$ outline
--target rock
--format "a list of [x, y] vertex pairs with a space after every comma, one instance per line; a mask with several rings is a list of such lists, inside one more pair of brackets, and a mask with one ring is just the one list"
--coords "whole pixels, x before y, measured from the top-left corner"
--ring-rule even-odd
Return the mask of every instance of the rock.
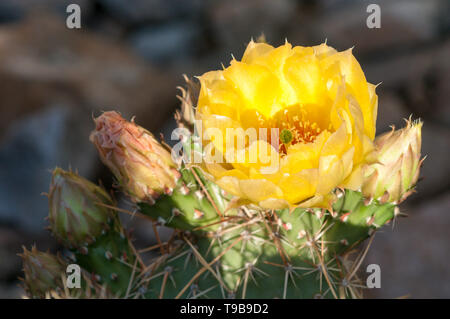
[[0, 260], [3, 260], [0, 264], [0, 281], [9, 281], [15, 277], [20, 271], [21, 265], [20, 257], [17, 256], [21, 249], [21, 241], [22, 239], [19, 235], [19, 233], [10, 228], [8, 228], [4, 227], [0, 227]]
[[186, 0], [136, 0], [132, 1], [122, 0], [100, 0], [100, 2], [106, 11], [126, 24], [135, 24], [153, 21], [163, 21], [171, 19], [175, 19], [180, 17], [196, 15], [200, 12], [202, 1], [198, 0], [184, 1]]
[[263, 33], [265, 34], [267, 41], [275, 45], [281, 44], [284, 41], [283, 30], [294, 15], [296, 7], [295, 1], [285, 0], [274, 1], [268, 0], [253, 0], [247, 1], [231, 0], [229, 1], [220, 1], [212, 4], [208, 15], [213, 29], [218, 37], [213, 39], [217, 44], [226, 48], [228, 56], [232, 52], [236, 57], [241, 56], [246, 45], [252, 37], [255, 39]]
[[411, 197], [419, 199], [425, 197], [428, 195], [438, 194], [449, 189], [450, 183], [448, 176], [450, 176], [450, 167], [448, 164], [450, 160], [450, 129], [431, 124], [433, 122], [424, 122], [422, 133], [422, 155], [427, 157], [424, 162], [420, 175], [424, 179], [418, 182], [417, 193]]
[[382, 61], [368, 62], [363, 65], [366, 76], [372, 83], [382, 82], [380, 89], [384, 89], [396, 91], [403, 100], [405, 105], [415, 117], [420, 117], [426, 120], [431, 120], [443, 126], [450, 126], [450, 112], [448, 107], [448, 103], [450, 88], [450, 62], [448, 58], [450, 54], [450, 41], [447, 40], [437, 45], [424, 47], [411, 53], [403, 54]]
[[394, 229], [388, 226], [384, 227], [382, 231], [377, 233], [367, 256], [366, 264], [378, 264], [381, 268], [381, 289], [365, 289], [365, 296], [373, 298], [394, 298], [405, 296], [412, 298], [450, 298], [450, 286], [449, 249], [448, 230], [450, 226], [450, 216], [448, 212], [450, 205], [450, 192], [441, 196], [433, 198], [417, 206], [409, 206], [402, 209], [410, 216], [406, 218], [401, 218], [396, 221]]
[[70, 4], [77, 4], [80, 6], [83, 19], [92, 14], [93, 9], [93, 5], [92, 1], [86, 0], [41, 0], [37, 1], [33, 0], [2, 0], [0, 7], [0, 21], [8, 22], [17, 21], [30, 13], [34, 13], [37, 10], [44, 10], [59, 14], [60, 16], [67, 17], [68, 13], [65, 11]]
[[400, 96], [393, 91], [389, 90], [385, 90], [381, 84], [377, 89], [378, 99], [378, 114], [376, 126], [377, 130], [376, 129], [377, 135], [381, 134], [390, 130], [390, 126], [393, 125], [397, 128], [405, 127], [405, 119], [409, 118], [410, 112], [405, 106], [403, 101]]
[[130, 36], [131, 45], [139, 55], [154, 63], [172, 63], [181, 60], [185, 60], [193, 56], [201, 46], [202, 37], [199, 27], [192, 21], [187, 20], [174, 22], [156, 27], [150, 27], [142, 28]]
[[55, 17], [38, 14], [17, 25], [11, 25], [0, 30], [0, 57], [3, 62], [0, 67], [0, 77], [7, 86], [0, 87], [2, 98], [2, 113], [5, 108], [0, 124], [3, 130], [15, 118], [32, 111], [36, 111], [43, 107], [63, 101], [70, 101], [77, 105], [84, 105], [89, 114], [103, 110], [116, 109], [128, 118], [135, 115], [139, 122], [151, 130], [157, 129], [161, 123], [172, 111], [177, 102], [175, 83], [171, 76], [156, 70], [140, 59], [122, 44], [106, 40], [82, 30], [72, 30], [62, 27], [64, 21]]
[[374, 2], [366, 1], [318, 1], [322, 9], [316, 18], [312, 20], [313, 25], [310, 29], [318, 40], [328, 39], [328, 43], [340, 50], [346, 49], [355, 46], [355, 52], [361, 56], [375, 52], [377, 56], [389, 54], [394, 50], [404, 50], [408, 47], [417, 45], [417, 43], [431, 41], [436, 37], [439, 26], [437, 17], [441, 14], [444, 1], [438, 0], [423, 1], [419, 0], [402, 0], [396, 1], [385, 0], [375, 2], [380, 6], [381, 14], [381, 27], [371, 29], [367, 27], [366, 21], [371, 13], [366, 12], [368, 5]]
[[119, 110], [128, 120], [135, 114], [137, 123], [157, 133], [159, 128], [177, 104], [175, 83], [170, 75], [159, 72], [140, 59], [121, 44], [108, 41], [84, 31], [64, 28], [64, 20], [40, 14], [17, 25], [13, 24], [0, 28], [0, 82], [0, 93], [2, 97], [0, 125], [0, 164], [3, 168], [0, 172], [0, 222], [5, 221], [37, 231], [42, 229], [47, 211], [47, 200], [39, 194], [48, 190], [50, 171], [56, 164], [66, 169], [71, 167], [87, 178], [95, 179], [100, 165], [93, 147], [87, 137], [93, 128], [92, 115], [97, 115], [103, 110]]
[[97, 156], [96, 151], [88, 141], [89, 133], [91, 129], [91, 119], [89, 113], [75, 108], [56, 106], [47, 110], [42, 111], [37, 114], [27, 116], [17, 121], [11, 126], [0, 147], [0, 165], [3, 169], [0, 174], [0, 219], [35, 231], [42, 230], [45, 224], [44, 218], [47, 214], [47, 199], [40, 193], [48, 191], [51, 175], [50, 170], [57, 165], [66, 169], [70, 167], [76, 168], [82, 176], [94, 176], [98, 164], [96, 160]]
[[0, 284], [0, 299], [17, 299], [21, 298], [25, 296], [25, 291], [17, 284], [13, 284], [9, 285], [5, 284]]
[[365, 63], [363, 67], [367, 78], [371, 80], [371, 82], [376, 83], [383, 82], [383, 86], [389, 88], [397, 88], [405, 84], [408, 84], [423, 79], [427, 74], [437, 72], [443, 72], [450, 68], [450, 62], [448, 59], [450, 52], [450, 41], [448, 40], [432, 46], [423, 46], [414, 51], [396, 55], [389, 58], [378, 59]]
[[5, 1], [7, 2], [1, 2], [0, 5], [0, 23], [7, 23], [17, 21], [23, 16], [23, 12], [18, 8], [10, 1]]

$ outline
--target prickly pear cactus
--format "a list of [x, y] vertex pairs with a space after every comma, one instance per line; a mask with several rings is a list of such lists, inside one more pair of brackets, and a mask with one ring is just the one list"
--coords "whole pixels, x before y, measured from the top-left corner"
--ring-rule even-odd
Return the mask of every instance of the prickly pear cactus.
[[[49, 192], [49, 229], [64, 248], [58, 255], [23, 249], [24, 285], [29, 296], [35, 298], [99, 298], [103, 297], [138, 298], [362, 298], [358, 270], [376, 231], [399, 215], [398, 204], [411, 194], [418, 179], [421, 162], [421, 123], [408, 121], [407, 127], [376, 137], [366, 163], [349, 170], [360, 174], [359, 184], [353, 180], [344, 185], [360, 185], [353, 188], [335, 184], [327, 194], [311, 196], [320, 201], [313, 201], [309, 198], [282, 206], [268, 207], [268, 201], [260, 202], [231, 193], [202, 163], [194, 165], [185, 160], [199, 153], [194, 120], [197, 116], [193, 106], [198, 105], [203, 93], [193, 81], [187, 79], [187, 88], [182, 90], [181, 109], [175, 116], [181, 130], [184, 161], [175, 159], [169, 147], [158, 142], [150, 132], [114, 112], [106, 112], [95, 119], [95, 128], [90, 138], [98, 150], [101, 159], [116, 178], [117, 184], [135, 205], [135, 216], [152, 220], [155, 227], [161, 225], [174, 229], [174, 234], [168, 242], [161, 241], [154, 226], [158, 243], [159, 256], [149, 264], [145, 263], [117, 217], [122, 211], [107, 191], [72, 172], [55, 168]], [[74, 291], [65, 286], [65, 269], [68, 264], [78, 264], [82, 269], [82, 287]], [[286, 156], [292, 143], [299, 143], [298, 131], [283, 139], [279, 152]], [[362, 248], [356, 259], [351, 254], [357, 248]], [[346, 157], [354, 154], [354, 148], [339, 163], [346, 163]], [[332, 54], [322, 46], [322, 54]], [[360, 245], [368, 238], [368, 245]], [[248, 185], [258, 188], [258, 183]], [[363, 129], [357, 124], [355, 130]]]

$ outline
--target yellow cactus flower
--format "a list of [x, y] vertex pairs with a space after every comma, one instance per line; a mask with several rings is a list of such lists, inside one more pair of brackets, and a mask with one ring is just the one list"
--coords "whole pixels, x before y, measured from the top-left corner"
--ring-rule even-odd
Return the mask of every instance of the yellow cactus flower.
[[376, 86], [367, 82], [363, 72], [351, 49], [340, 52], [325, 44], [311, 47], [294, 47], [288, 42], [276, 48], [268, 44], [250, 41], [240, 62], [233, 59], [228, 67], [220, 70], [208, 72], [199, 77], [201, 86], [196, 111], [196, 119], [203, 134], [205, 172], [223, 189], [249, 203], [254, 203], [264, 208], [274, 209], [297, 206], [328, 206], [333, 189], [340, 187], [360, 189], [363, 177], [362, 168], [373, 149], [378, 100], [375, 91]]

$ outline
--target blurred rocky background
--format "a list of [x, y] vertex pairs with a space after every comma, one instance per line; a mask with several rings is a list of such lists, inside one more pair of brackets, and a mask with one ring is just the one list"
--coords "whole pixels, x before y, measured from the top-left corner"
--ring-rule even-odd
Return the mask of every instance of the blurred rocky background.
[[[398, 220], [378, 233], [365, 263], [380, 264], [382, 272], [381, 288], [368, 290], [365, 296], [373, 298], [450, 298], [450, 178], [450, 2], [446, 0], [385, 0], [381, 1], [319, 0], [225, 0], [1, 0], [0, 8], [0, 298], [18, 298], [23, 294], [16, 278], [21, 275], [21, 262], [17, 255], [22, 245], [29, 246], [36, 243], [39, 249], [55, 249], [54, 244], [46, 230], [47, 199], [40, 194], [48, 189], [50, 171], [56, 164], [66, 169], [72, 167], [89, 179], [111, 182], [87, 137], [93, 127], [92, 116], [104, 110], [117, 109], [128, 119], [135, 115], [137, 122], [156, 133], [163, 132], [168, 138], [173, 127], [172, 114], [178, 104], [176, 86], [183, 84], [182, 74], [199, 75], [229, 62], [232, 55], [240, 57], [251, 37], [255, 38], [264, 33], [268, 41], [275, 45], [283, 44], [285, 38], [296, 45], [314, 45], [324, 41], [340, 50], [352, 47], [370, 82], [379, 84], [379, 114], [377, 128], [379, 133], [388, 130], [390, 125], [403, 126], [403, 119], [411, 115], [424, 119], [423, 140], [423, 154], [427, 155], [418, 190], [401, 209], [410, 216]], [[67, 6], [73, 2], [81, 6], [81, 29], [68, 29], [65, 23]], [[367, 7], [371, 2], [381, 6], [381, 29], [369, 29], [366, 25]], [[128, 220], [138, 238], [152, 240], [148, 225]]]

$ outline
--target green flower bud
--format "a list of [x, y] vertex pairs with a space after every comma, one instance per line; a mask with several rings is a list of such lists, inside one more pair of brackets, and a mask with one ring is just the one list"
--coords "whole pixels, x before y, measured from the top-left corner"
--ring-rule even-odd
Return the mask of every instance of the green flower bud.
[[413, 122], [409, 119], [405, 128], [398, 130], [393, 130], [380, 136], [375, 139], [375, 151], [374, 156], [376, 162], [368, 166], [365, 172], [365, 178], [362, 189], [364, 196], [391, 202], [398, 203], [404, 200], [411, 192], [418, 180], [420, 170], [423, 160], [421, 157], [421, 130], [423, 123], [419, 121]]
[[49, 194], [49, 214], [50, 228], [54, 235], [64, 244], [69, 247], [79, 247], [93, 242], [104, 230], [108, 228], [108, 221], [112, 214], [112, 210], [100, 204], [113, 205], [113, 201], [105, 190], [87, 180], [72, 172], [65, 171], [60, 168], [54, 168]]
[[164, 193], [171, 193], [175, 186], [180, 175], [175, 164], [172, 159], [170, 152], [159, 143], [150, 132], [132, 122], [128, 122], [116, 112], [106, 112], [95, 119], [96, 129], [91, 134], [90, 139], [98, 149], [102, 162], [109, 167], [126, 193], [136, 202], [148, 202], [153, 203], [155, 198]]
[[37, 250], [36, 247], [32, 247], [31, 252], [24, 247], [24, 253], [19, 255], [22, 257], [25, 278], [23, 279], [26, 290], [29, 296], [33, 297], [44, 298], [47, 292], [63, 287], [62, 276], [65, 272], [65, 265], [58, 257], [47, 252], [42, 252]]

